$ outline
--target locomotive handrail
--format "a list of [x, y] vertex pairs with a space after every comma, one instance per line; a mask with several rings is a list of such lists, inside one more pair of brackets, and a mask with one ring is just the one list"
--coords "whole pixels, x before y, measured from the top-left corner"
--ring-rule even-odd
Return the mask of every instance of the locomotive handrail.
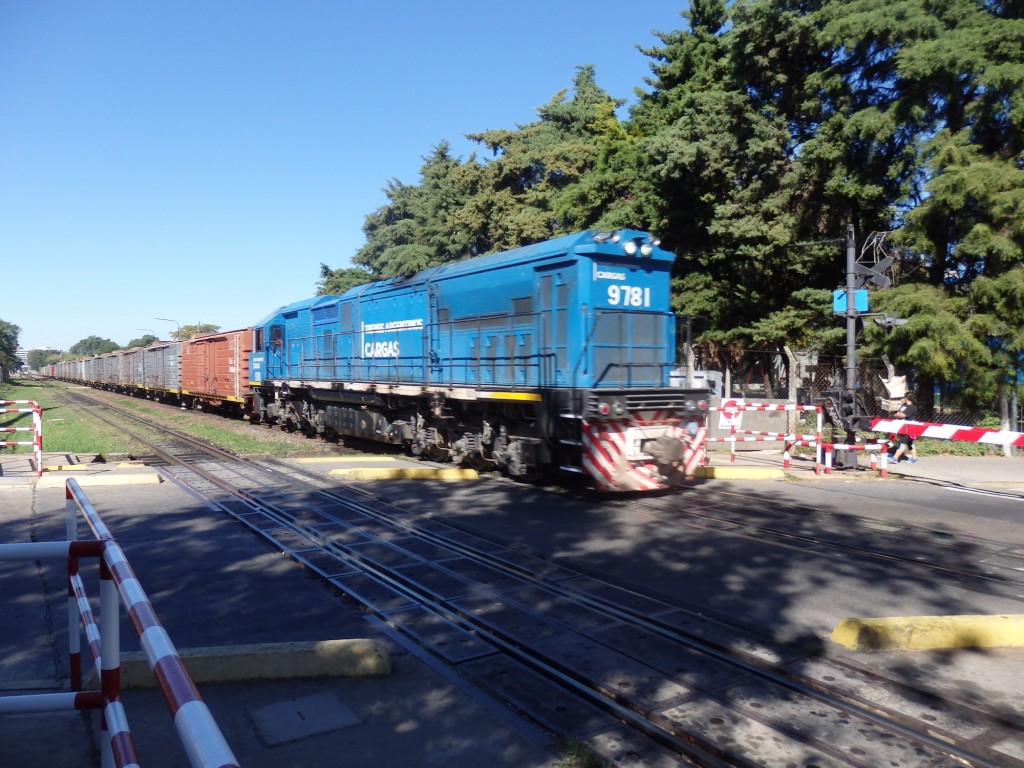
[[[449, 386], [454, 383], [495, 384], [511, 387], [534, 387], [543, 386], [541, 373], [543, 362], [552, 355], [537, 354], [517, 355], [512, 348], [502, 355], [484, 356], [482, 344], [476, 343], [474, 357], [454, 357], [450, 355], [433, 362], [429, 349], [418, 355], [403, 354], [398, 358], [357, 358], [355, 341], [359, 331], [330, 333], [330, 341], [323, 344], [324, 335], [292, 337], [286, 347], [288, 353], [280, 371], [273, 371], [278, 377], [301, 381], [314, 381], [337, 378], [376, 384], [384, 382], [395, 384]], [[455, 322], [426, 324], [427, 331], [446, 334], [449, 349], [453, 347], [455, 339]], [[510, 316], [501, 331], [506, 339], [515, 339], [515, 318], [521, 316]], [[478, 341], [484, 337], [484, 321], [497, 315], [473, 317]], [[487, 367], [507, 369], [502, 374], [484, 375]], [[347, 341], [351, 351], [344, 359], [338, 349]], [[438, 378], [433, 375], [433, 368], [448, 369]], [[518, 381], [518, 369], [522, 369], [522, 381]], [[457, 369], [462, 371], [461, 377], [456, 375]]]

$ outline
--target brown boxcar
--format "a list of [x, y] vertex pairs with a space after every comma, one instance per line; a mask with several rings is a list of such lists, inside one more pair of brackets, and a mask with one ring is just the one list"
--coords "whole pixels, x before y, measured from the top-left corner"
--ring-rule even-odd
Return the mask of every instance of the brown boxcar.
[[194, 407], [210, 406], [247, 413], [251, 410], [251, 397], [248, 372], [249, 357], [252, 347], [252, 330], [247, 328], [238, 330], [197, 335], [181, 344], [181, 396], [184, 403]]

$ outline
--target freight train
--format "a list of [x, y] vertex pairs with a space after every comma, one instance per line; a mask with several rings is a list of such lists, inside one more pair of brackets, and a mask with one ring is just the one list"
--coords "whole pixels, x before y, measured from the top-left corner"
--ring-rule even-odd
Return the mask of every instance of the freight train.
[[670, 276], [674, 256], [647, 233], [631, 230], [569, 235], [529, 246], [430, 268], [415, 275], [360, 285], [339, 296], [319, 296], [284, 306], [250, 328], [60, 363], [48, 372], [57, 378], [199, 407], [234, 410], [252, 420], [331, 439], [350, 436], [401, 445], [413, 454], [477, 468], [497, 468], [518, 479], [532, 480], [556, 470], [583, 476], [602, 491], [647, 491], [676, 486], [693, 477], [704, 456], [709, 391], [668, 385], [675, 358], [675, 319], [670, 307]]

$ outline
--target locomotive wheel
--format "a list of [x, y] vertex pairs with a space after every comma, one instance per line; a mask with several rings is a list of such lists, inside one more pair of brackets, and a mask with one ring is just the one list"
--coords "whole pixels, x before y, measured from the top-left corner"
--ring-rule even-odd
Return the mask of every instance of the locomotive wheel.
[[463, 467], [480, 471], [493, 469], [496, 463], [479, 454], [475, 454], [470, 456], [464, 457], [460, 464]]
[[426, 457], [429, 460], [441, 462], [449, 461], [450, 455], [450, 450], [437, 445], [431, 445], [421, 455]]

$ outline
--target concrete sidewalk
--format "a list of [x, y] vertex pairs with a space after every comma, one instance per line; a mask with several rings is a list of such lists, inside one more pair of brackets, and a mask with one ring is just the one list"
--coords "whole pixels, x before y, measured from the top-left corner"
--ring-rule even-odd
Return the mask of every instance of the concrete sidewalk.
[[[970, 487], [986, 488], [1019, 489], [1024, 493], [1024, 451], [1019, 456], [1005, 457], [996, 455], [974, 456], [935, 455], [922, 457], [916, 463], [887, 461], [885, 469], [890, 479], [918, 478]], [[832, 469], [831, 473], [817, 472], [813, 455], [792, 455], [788, 468], [785, 468], [781, 448], [737, 450], [733, 461], [727, 450], [711, 451], [708, 478], [738, 480], [769, 480], [828, 481], [832, 479], [870, 479], [879, 477], [878, 470], [871, 470], [868, 457], [858, 453], [858, 467], [850, 469]]]
[[[310, 578], [302, 566], [276, 552], [220, 511], [209, 508], [172, 483], [160, 481], [154, 468], [92, 464], [88, 469], [47, 472], [39, 483], [30, 461], [17, 455], [0, 460], [0, 542], [56, 541], [64, 538], [65, 479], [74, 476], [119, 543], [187, 667], [190, 648], [230, 648], [251, 679], [196, 684], [240, 766], [254, 768], [351, 765], [552, 768], [558, 764], [559, 744], [391, 638], [339, 592]], [[68, 638], [66, 562], [0, 561], [0, 696], [68, 691]], [[98, 711], [0, 715], [0, 766], [14, 768], [100, 766]], [[151, 768], [177, 768], [189, 763], [163, 696], [157, 689], [131, 687], [121, 693], [141, 765]], [[318, 655], [308, 649], [337, 648], [344, 639], [384, 649], [391, 666], [374, 665], [369, 675], [336, 664], [339, 651]], [[120, 628], [122, 654], [138, 657], [141, 643], [122, 609]], [[89, 595], [99, 594], [95, 564], [82, 560], [82, 572]], [[294, 678], [297, 645], [304, 666]], [[48, 457], [48, 463], [65, 464], [70, 457]], [[197, 678], [216, 678], [197, 665]], [[282, 655], [276, 660], [266, 658], [267, 648]], [[238, 657], [240, 652], [252, 654], [251, 665]], [[146, 675], [135, 663], [131, 675]]]

